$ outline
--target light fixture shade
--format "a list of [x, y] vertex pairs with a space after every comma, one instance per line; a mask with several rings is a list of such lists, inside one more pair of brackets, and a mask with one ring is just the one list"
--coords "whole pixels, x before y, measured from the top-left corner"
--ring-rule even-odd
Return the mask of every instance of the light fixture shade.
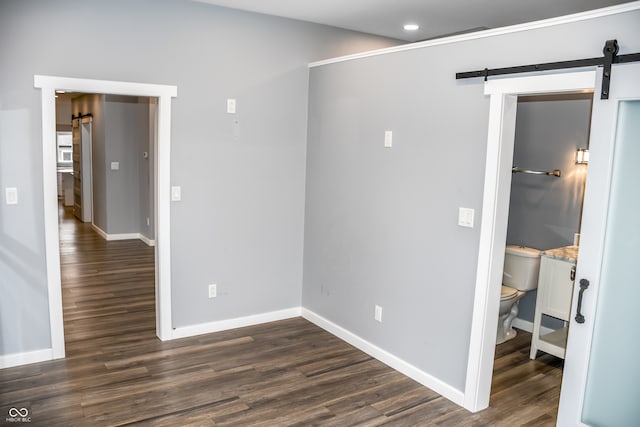
[[584, 148], [579, 148], [576, 150], [575, 159], [575, 163], [578, 164], [588, 164], [589, 160], [589, 150]]

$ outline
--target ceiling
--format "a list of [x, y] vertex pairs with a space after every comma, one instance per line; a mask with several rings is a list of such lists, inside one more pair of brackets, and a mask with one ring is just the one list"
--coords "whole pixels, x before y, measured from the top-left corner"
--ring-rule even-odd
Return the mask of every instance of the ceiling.
[[[570, 14], [629, 2], [629, 0], [194, 0], [200, 2], [237, 9], [328, 25], [412, 42], [453, 34], [507, 26]], [[405, 31], [402, 26], [407, 23], [417, 23], [421, 28], [414, 32]]]

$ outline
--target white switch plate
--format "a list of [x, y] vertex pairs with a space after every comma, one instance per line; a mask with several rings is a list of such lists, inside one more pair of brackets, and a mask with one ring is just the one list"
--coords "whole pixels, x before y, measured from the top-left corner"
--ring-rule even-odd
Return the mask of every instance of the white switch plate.
[[376, 321], [381, 322], [382, 322], [382, 307], [378, 305], [375, 305], [374, 318]]
[[119, 170], [119, 166], [120, 166], [119, 162], [111, 162], [111, 170]]
[[208, 297], [211, 298], [216, 298], [217, 296], [217, 285], [215, 284], [210, 284], [208, 287]]
[[17, 188], [12, 187], [10, 188], [5, 188], [6, 204], [9, 205], [17, 205], [18, 203], [18, 197]]
[[460, 207], [459, 210], [458, 221], [458, 225], [463, 227], [474, 228], [474, 209], [470, 208], [464, 208]]
[[236, 112], [236, 99], [230, 99], [227, 99], [227, 113], [231, 114], [235, 114]]
[[392, 131], [385, 131], [384, 146], [386, 148], [390, 148], [392, 147], [393, 139]]
[[171, 200], [174, 201], [180, 201], [181, 199], [181, 187], [179, 186], [172, 186], [171, 189]]

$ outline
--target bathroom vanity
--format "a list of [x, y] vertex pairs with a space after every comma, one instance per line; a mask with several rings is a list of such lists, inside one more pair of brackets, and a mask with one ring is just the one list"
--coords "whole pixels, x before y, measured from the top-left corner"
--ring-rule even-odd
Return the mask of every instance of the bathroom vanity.
[[[530, 359], [535, 359], [538, 349], [545, 352], [564, 359], [566, 347], [568, 328], [575, 275], [575, 268], [578, 250], [578, 246], [568, 246], [544, 251], [541, 256], [532, 338], [530, 354]], [[565, 327], [546, 334], [541, 333], [541, 324], [543, 315], [552, 317], [565, 321]]]

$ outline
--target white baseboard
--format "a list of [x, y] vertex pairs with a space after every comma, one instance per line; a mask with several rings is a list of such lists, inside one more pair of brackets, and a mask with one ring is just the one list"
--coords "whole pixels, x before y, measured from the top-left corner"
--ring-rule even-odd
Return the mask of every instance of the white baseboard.
[[307, 309], [302, 308], [302, 316], [306, 319], [378, 360], [443, 396], [459, 406], [463, 406], [464, 402], [464, 393], [435, 377], [423, 371], [390, 353], [365, 340], [349, 331]]
[[154, 247], [155, 245], [155, 241], [154, 239], [150, 239], [146, 236], [140, 233], [138, 238], [146, 244], [151, 247]]
[[293, 308], [242, 317], [211, 322], [189, 326], [174, 328], [170, 339], [176, 339], [217, 332], [232, 329], [292, 318], [301, 316], [301, 307], [295, 307]]
[[127, 233], [113, 234], [109, 234], [93, 223], [91, 225], [93, 230], [97, 233], [104, 239], [109, 241], [138, 239], [142, 241], [149, 246], [155, 246], [155, 240], [150, 239], [140, 233]]
[[53, 353], [52, 349], [43, 349], [34, 351], [4, 355], [0, 355], [0, 369], [8, 368], [18, 366], [39, 362], [53, 360]]
[[100, 235], [103, 239], [108, 240], [108, 234], [104, 231], [98, 226], [94, 223], [92, 223], [91, 226], [94, 231]]
[[[515, 318], [513, 321], [512, 326], [519, 329], [532, 333], [533, 331], [533, 322], [525, 320], [519, 318]], [[540, 326], [540, 334], [547, 334], [555, 331], [554, 330], [544, 326]]]

